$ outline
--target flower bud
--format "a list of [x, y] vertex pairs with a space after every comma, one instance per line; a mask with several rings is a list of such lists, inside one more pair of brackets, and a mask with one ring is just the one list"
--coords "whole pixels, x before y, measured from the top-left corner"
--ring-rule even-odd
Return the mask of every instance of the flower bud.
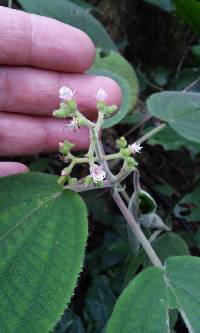
[[60, 153], [65, 154], [63, 155], [68, 155], [68, 154], [70, 151], [74, 146], [74, 144], [70, 143], [70, 142], [66, 140], [62, 143], [61, 141], [59, 144], [59, 149]]
[[131, 170], [139, 164], [133, 159], [135, 158], [129, 157], [126, 159], [127, 167], [128, 168], [126, 169]]
[[124, 148], [120, 150], [122, 157], [125, 158], [125, 159], [131, 155], [131, 152], [129, 148]]
[[105, 102], [100, 100], [100, 101], [97, 102], [97, 107], [98, 111], [105, 113], [106, 111], [106, 103]]
[[71, 113], [71, 114], [75, 113], [75, 112], [77, 109], [77, 104], [75, 100], [73, 99], [72, 99], [68, 101], [67, 104], [68, 107]]
[[126, 148], [127, 146], [127, 142], [125, 138], [126, 137], [121, 137], [117, 140], [117, 144], [120, 149]]
[[85, 177], [84, 182], [84, 183], [86, 187], [92, 184], [93, 184], [93, 180], [91, 176], [89, 175]]
[[110, 105], [112, 106], [107, 106], [105, 112], [106, 115], [110, 115], [117, 111], [117, 106], [115, 105]]
[[70, 116], [71, 115], [71, 111], [65, 103], [61, 103], [60, 105], [60, 109], [53, 111], [53, 116], [57, 118], [65, 118]]

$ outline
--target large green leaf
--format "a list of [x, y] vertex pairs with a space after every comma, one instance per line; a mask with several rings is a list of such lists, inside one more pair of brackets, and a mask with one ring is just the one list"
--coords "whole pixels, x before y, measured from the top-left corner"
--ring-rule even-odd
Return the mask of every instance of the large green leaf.
[[199, 129], [200, 119], [200, 93], [185, 92], [169, 91], [158, 93], [152, 95], [147, 101], [147, 106], [149, 110], [152, 115], [157, 117], [166, 122], [179, 134], [189, 140], [195, 142], [200, 143], [200, 133]]
[[87, 237], [87, 212], [83, 201], [76, 193], [69, 191], [63, 191], [61, 186], [57, 184], [57, 177], [43, 174], [34, 173], [22, 175], [0, 178], [1, 195], [0, 200], [0, 277], [1, 282], [0, 297], [0, 323], [1, 331], [5, 333], [20, 332], [42, 333], [49, 332], [60, 318], [70, 300], [77, 282], [77, 279], [82, 267]]
[[79, 6], [71, 2], [63, 0], [50, 0], [46, 1], [36, 0], [32, 1], [28, 0], [20, 0], [18, 1], [25, 10], [29, 12], [45, 16], [51, 17], [80, 29], [87, 33], [91, 38], [96, 46], [108, 50], [112, 49], [117, 51], [117, 47], [112, 40], [101, 23], [88, 12]]
[[178, 13], [183, 19], [186, 23], [190, 25], [193, 30], [198, 33], [200, 33], [200, 19], [199, 21], [200, 13], [200, 3], [196, 0], [172, 0], [175, 6]]
[[114, 115], [109, 118], [105, 119], [103, 126], [103, 128], [108, 128], [113, 126], [120, 122], [127, 114], [130, 110], [132, 106], [132, 99], [130, 87], [126, 79], [125, 79], [121, 76], [111, 71], [103, 69], [93, 69], [90, 73], [98, 75], [101, 75], [109, 77], [116, 81], [119, 85], [121, 89], [122, 93], [122, 103], [120, 108]]
[[162, 269], [157, 268], [149, 268], [134, 279], [123, 292], [116, 304], [111, 318], [108, 324], [106, 333], [168, 333], [167, 316], [167, 303], [165, 285]]
[[200, 290], [199, 286], [200, 274], [200, 258], [196, 257], [184, 256], [186, 257], [172, 257], [166, 261], [166, 279], [167, 284], [170, 289], [176, 300], [177, 306], [188, 329], [189, 333], [200, 333]]
[[180, 257], [172, 257], [167, 260], [163, 269], [157, 268], [148, 268], [134, 279], [123, 292], [116, 304], [107, 328], [107, 333], [169, 333], [168, 311], [172, 308], [178, 309], [188, 329], [189, 333], [200, 333], [200, 290], [199, 286], [200, 270], [200, 258], [187, 256]]

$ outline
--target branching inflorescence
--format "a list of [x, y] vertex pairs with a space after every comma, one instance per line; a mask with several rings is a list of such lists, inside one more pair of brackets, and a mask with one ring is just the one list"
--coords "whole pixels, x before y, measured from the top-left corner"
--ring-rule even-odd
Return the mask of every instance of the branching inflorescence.
[[[75, 91], [74, 91], [64, 85], [59, 91], [59, 98], [61, 99], [60, 108], [53, 112], [54, 117], [59, 118], [69, 118], [66, 127], [74, 131], [83, 126], [88, 128], [90, 132], [90, 145], [87, 153], [81, 157], [76, 157], [71, 151], [75, 145], [66, 140], [59, 143], [59, 152], [63, 155], [63, 159], [67, 165], [62, 171], [59, 179], [59, 183], [65, 183], [72, 185], [79, 183], [85, 184], [86, 187], [92, 184], [98, 187], [102, 187], [104, 179], [108, 178], [108, 171], [106, 170], [104, 162], [110, 160], [119, 159], [123, 160], [123, 165], [120, 174], [125, 174], [135, 170], [137, 163], [133, 157], [133, 155], [139, 152], [142, 148], [139, 144], [135, 143], [129, 145], [124, 137], [120, 137], [117, 141], [118, 152], [117, 153], [105, 155], [99, 143], [100, 132], [105, 118], [108, 117], [118, 110], [116, 105], [107, 105], [106, 100], [108, 96], [106, 92], [101, 88], [96, 93], [98, 116], [96, 122], [92, 122], [79, 112], [75, 96]], [[89, 175], [79, 181], [71, 176], [72, 170], [76, 164], [88, 163], [90, 172]]]

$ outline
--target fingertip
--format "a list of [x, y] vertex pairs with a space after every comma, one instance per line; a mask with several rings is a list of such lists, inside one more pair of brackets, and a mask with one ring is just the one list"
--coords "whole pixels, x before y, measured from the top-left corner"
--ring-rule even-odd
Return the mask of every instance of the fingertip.
[[80, 47], [76, 49], [79, 50], [81, 49], [81, 54], [79, 53], [78, 52], [77, 57], [76, 61], [77, 63], [76, 65], [79, 71], [79, 72], [83, 72], [89, 69], [93, 63], [95, 58], [96, 52], [96, 50], [93, 42], [91, 38], [84, 32], [79, 29], [76, 29], [76, 36], [79, 46]]
[[29, 170], [24, 164], [16, 162], [0, 162], [0, 177], [4, 176], [8, 176], [16, 174], [19, 174], [29, 172]]

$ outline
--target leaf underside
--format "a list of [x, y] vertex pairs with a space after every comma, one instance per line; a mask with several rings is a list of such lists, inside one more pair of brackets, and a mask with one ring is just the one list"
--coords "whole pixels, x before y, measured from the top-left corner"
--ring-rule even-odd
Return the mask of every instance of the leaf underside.
[[200, 133], [199, 129], [200, 117], [200, 94], [192, 92], [165, 91], [167, 92], [156, 93], [151, 96], [147, 101], [147, 106], [151, 114], [156, 117], [162, 120], [167, 122], [177, 133], [188, 140], [195, 142], [200, 143]]

